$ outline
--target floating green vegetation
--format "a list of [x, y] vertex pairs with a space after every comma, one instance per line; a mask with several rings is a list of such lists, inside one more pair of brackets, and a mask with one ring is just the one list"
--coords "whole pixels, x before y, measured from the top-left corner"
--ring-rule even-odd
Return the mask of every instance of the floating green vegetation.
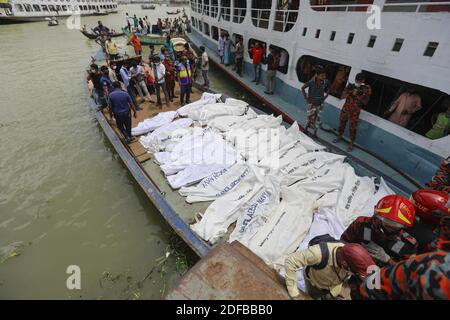
[[171, 286], [167, 283], [168, 277], [172, 274], [171, 271], [175, 268], [176, 275], [179, 277], [183, 276], [189, 269], [192, 266], [197, 262], [198, 258], [174, 232], [169, 232], [168, 235], [169, 243], [166, 247], [163, 255], [155, 259], [155, 263], [142, 279], [133, 279], [133, 277], [124, 273], [116, 275], [114, 275], [107, 271], [103, 272], [102, 276], [99, 280], [99, 286], [103, 289], [105, 289], [105, 284], [120, 285], [125, 282], [125, 286], [122, 291], [124, 298], [128, 299], [137, 300], [143, 298], [142, 291], [145, 283], [151, 280], [153, 285], [157, 284], [157, 279], [153, 278], [155, 274], [159, 274], [158, 278], [162, 281], [159, 292], [162, 299], [165, 296], [167, 288]]

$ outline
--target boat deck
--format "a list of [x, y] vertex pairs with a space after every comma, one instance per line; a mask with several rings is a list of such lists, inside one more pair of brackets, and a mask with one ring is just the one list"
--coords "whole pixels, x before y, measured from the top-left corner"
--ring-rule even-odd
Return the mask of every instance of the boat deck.
[[[318, 133], [319, 137], [318, 141], [331, 149], [335, 153], [345, 155], [356, 171], [359, 175], [376, 176], [382, 176], [394, 191], [400, 194], [410, 194], [419, 187], [407, 179], [387, 164], [361, 149], [356, 147], [350, 154], [346, 150], [348, 145], [344, 141], [337, 143], [332, 143], [336, 136], [333, 132], [327, 132], [332, 128], [324, 128], [328, 131], [320, 130]], [[276, 113], [283, 114], [284, 120], [297, 121], [300, 126], [304, 126], [307, 121], [306, 111], [302, 110], [298, 105], [285, 101], [279, 94], [269, 95], [264, 93], [265, 88], [264, 85], [257, 85], [251, 81], [253, 80], [253, 74], [244, 72], [241, 78], [233, 71], [231, 66], [227, 67], [219, 63], [220, 58], [217, 52], [208, 48], [204, 39], [191, 33], [189, 37], [193, 44], [198, 49], [199, 45], [204, 45], [211, 61], [217, 65], [221, 70], [244, 88], [252, 93], [261, 103], [266, 105]], [[211, 83], [211, 88], [214, 89], [214, 83]]]

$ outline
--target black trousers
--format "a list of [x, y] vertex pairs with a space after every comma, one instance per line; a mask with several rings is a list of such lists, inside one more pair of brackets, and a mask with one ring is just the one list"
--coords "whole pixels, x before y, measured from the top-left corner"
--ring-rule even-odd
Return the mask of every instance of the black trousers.
[[131, 133], [132, 125], [131, 113], [132, 112], [128, 111], [127, 112], [119, 113], [114, 113], [114, 118], [116, 119], [116, 123], [118, 128], [121, 132], [123, 135], [125, 139], [131, 139], [132, 137]]
[[236, 71], [238, 75], [242, 76], [243, 60], [243, 58], [236, 58]]
[[180, 90], [181, 92], [180, 97], [180, 101], [181, 105], [184, 105], [184, 103], [190, 103], [191, 85], [192, 84], [189, 84], [185, 85], [180, 85]]
[[164, 94], [166, 103], [169, 103], [169, 98], [170, 98], [165, 81], [164, 83], [155, 83], [155, 87], [157, 99], [157, 104], [161, 104], [161, 88]]

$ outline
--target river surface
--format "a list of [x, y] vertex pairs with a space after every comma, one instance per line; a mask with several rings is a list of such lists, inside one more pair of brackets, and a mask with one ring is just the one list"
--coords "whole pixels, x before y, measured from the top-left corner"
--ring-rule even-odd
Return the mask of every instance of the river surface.
[[[193, 263], [195, 258], [173, 233], [132, 179], [102, 133], [87, 105], [83, 82], [86, 66], [99, 47], [81, 35], [79, 31], [68, 29], [64, 19], [59, 26], [49, 28], [46, 22], [6, 25], [0, 25], [0, 73], [2, 77], [0, 95], [0, 299], [160, 299], [185, 270], [185, 262]], [[119, 6], [119, 13], [100, 18], [104, 24], [117, 30], [123, 25], [125, 12], [142, 16], [147, 15], [152, 23], [159, 17], [166, 17], [165, 11], [175, 9], [165, 7], [142, 11], [139, 5]], [[212, 69], [211, 81], [214, 87], [236, 97], [240, 96], [239, 88], [226, 82]], [[81, 290], [67, 289], [67, 268], [73, 265], [80, 267]], [[82, 17], [80, 23], [93, 28], [99, 17]], [[125, 47], [125, 39], [117, 39], [118, 43]]]

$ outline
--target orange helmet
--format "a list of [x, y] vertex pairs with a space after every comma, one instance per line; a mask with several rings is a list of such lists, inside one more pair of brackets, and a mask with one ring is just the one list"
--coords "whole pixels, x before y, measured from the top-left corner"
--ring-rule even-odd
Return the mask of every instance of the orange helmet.
[[410, 227], [414, 224], [415, 212], [414, 207], [408, 199], [403, 196], [397, 195], [388, 195], [381, 199], [378, 203], [375, 208], [375, 216], [386, 222], [394, 222], [396, 226], [403, 227]]
[[450, 216], [450, 203], [449, 194], [436, 190], [420, 189], [413, 193], [410, 198], [411, 202], [414, 206], [417, 214], [420, 218], [421, 222], [435, 227], [439, 226], [441, 219], [446, 216]]

